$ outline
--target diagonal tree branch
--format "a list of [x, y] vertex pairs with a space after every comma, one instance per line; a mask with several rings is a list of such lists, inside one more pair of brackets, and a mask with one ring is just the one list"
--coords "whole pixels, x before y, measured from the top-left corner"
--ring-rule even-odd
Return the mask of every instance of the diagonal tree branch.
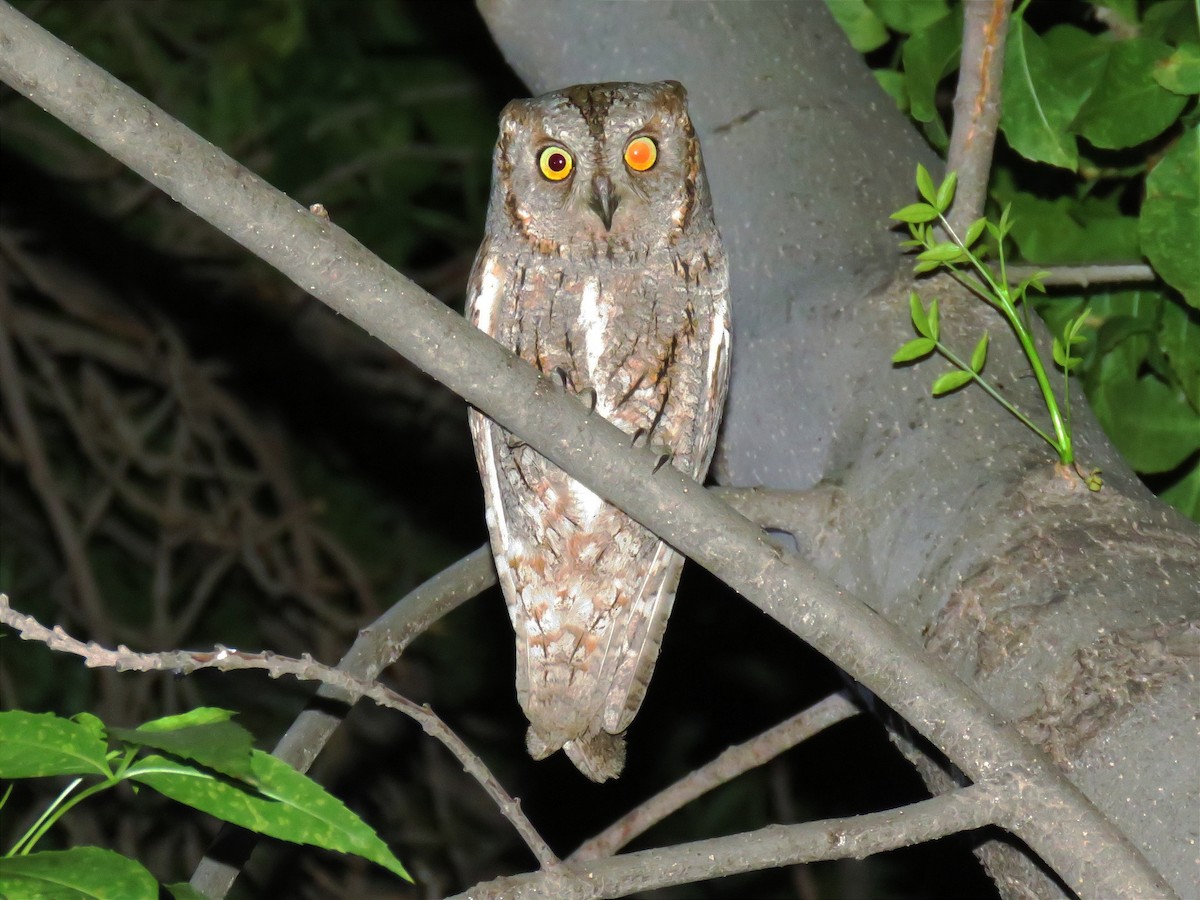
[[1127, 837], [1039, 750], [997, 717], [972, 689], [922, 650], [904, 632], [793, 554], [780, 551], [756, 527], [671, 466], [656, 470], [657, 455], [648, 449], [630, 449], [627, 435], [567, 397], [551, 379], [545, 378], [394, 271], [331, 223], [308, 212], [3, 3], [0, 7], [0, 77], [335, 309], [355, 321], [715, 575], [846, 670], [901, 715], [975, 781], [1016, 771], [1032, 785], [1026, 797], [1034, 813], [1012, 827], [1078, 892], [1093, 895], [1139, 893], [1169, 897], [1172, 890]]

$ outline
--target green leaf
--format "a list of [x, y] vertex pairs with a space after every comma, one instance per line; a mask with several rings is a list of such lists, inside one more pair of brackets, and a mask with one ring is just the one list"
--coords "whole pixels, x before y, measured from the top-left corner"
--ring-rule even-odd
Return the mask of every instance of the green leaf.
[[1005, 203], [1003, 206], [1000, 220], [997, 226], [998, 234], [998, 239], [1001, 241], [1009, 236], [1012, 226], [1012, 220], [1011, 215], [1012, 207], [1011, 203]]
[[1000, 128], [1015, 151], [1028, 159], [1070, 169], [1076, 169], [1078, 159], [1075, 138], [1067, 132], [1067, 125], [1075, 116], [1082, 103], [1064, 92], [1057, 79], [1051, 50], [1021, 17], [1010, 30], [1007, 41], [1002, 87], [1003, 102], [1001, 111]]
[[1016, 189], [1002, 177], [997, 177], [993, 188], [995, 196], [1009, 204], [1012, 216], [1011, 237], [1026, 260], [1042, 265], [1070, 265], [1138, 259], [1141, 255], [1137, 219], [1122, 208], [1117, 196], [1101, 198], [1087, 197], [1078, 200], [1068, 195], [1049, 200]]
[[112, 773], [105, 758], [109, 748], [103, 737], [96, 734], [92, 724], [75, 722], [47, 713], [36, 713], [14, 710], [0, 713], [0, 778], [10, 779], [59, 775], [99, 775], [107, 778]]
[[188, 759], [232, 777], [245, 780], [252, 777], [250, 762], [253, 740], [251, 733], [241, 726], [229, 721], [216, 721], [188, 726], [181, 723], [188, 715], [170, 717], [172, 728], [159, 728], [166, 720], [147, 723], [137, 729], [109, 728], [111, 738], [131, 744], [158, 749], [184, 759]]
[[918, 262], [930, 261], [944, 263], [955, 262], [966, 259], [966, 254], [958, 245], [952, 242], [947, 241], [936, 244], [917, 255]]
[[251, 761], [253, 790], [222, 782], [209, 773], [188, 765], [158, 756], [149, 756], [130, 766], [129, 777], [154, 789], [175, 800], [247, 829], [291, 842], [317, 846], [357, 855], [375, 862], [406, 879], [411, 880], [402, 865], [368, 825], [313, 781], [266, 753], [253, 751]]
[[915, 203], [904, 207], [891, 214], [890, 218], [909, 223], [922, 223], [937, 219], [939, 212], [935, 207], [925, 203]]
[[1193, 409], [1200, 413], [1200, 313], [1188, 309], [1173, 298], [1167, 298], [1163, 305], [1162, 315], [1157, 337], [1171, 369], [1174, 382], [1182, 389]]
[[957, 173], [952, 171], [948, 173], [938, 189], [936, 199], [934, 204], [940, 212], [944, 213], [950, 206], [954, 196], [957, 183]]
[[1141, 33], [1145, 36], [1159, 39], [1177, 45], [1189, 42], [1200, 42], [1200, 24], [1195, 9], [1195, 0], [1158, 0], [1145, 6]]
[[913, 268], [913, 274], [921, 274], [935, 270], [941, 267], [941, 263], [934, 261], [923, 261], [915, 264]]
[[938, 301], [935, 299], [931, 301], [928, 312], [928, 318], [929, 334], [925, 336], [932, 338], [935, 341], [939, 339], [940, 330]]
[[[937, 104], [937, 88], [941, 80], [958, 67], [961, 48], [962, 16], [961, 9], [956, 7], [950, 15], [945, 15], [919, 29], [903, 44], [902, 57], [910, 101], [911, 114], [918, 121], [924, 123], [941, 122]], [[890, 2], [876, 8], [890, 7], [897, 8], [906, 7], [911, 4]]]
[[923, 164], [918, 163], [916, 173], [916, 185], [921, 196], [931, 205], [936, 205], [936, 197], [937, 193], [930, 174]]
[[895, 102], [901, 112], [907, 113], [909, 109], [909, 98], [907, 92], [907, 83], [902, 73], [892, 69], [871, 69], [872, 73], [881, 87]]
[[1140, 473], [1170, 472], [1200, 448], [1200, 419], [1180, 391], [1170, 387], [1154, 376], [1145, 376], [1134, 380], [1115, 380], [1101, 385], [1101, 389], [1090, 396], [1093, 409], [1115, 445], [1132, 467]]
[[1052, 342], [1052, 354], [1055, 363], [1066, 371], [1070, 371], [1083, 361], [1081, 358], [1072, 356], [1061, 338], [1055, 335]]
[[0, 897], [29, 900], [132, 900], [158, 900], [158, 884], [152, 875], [139, 863], [111, 851], [94, 847], [78, 847], [69, 850], [38, 852], [27, 855], [0, 859]]
[[1159, 494], [1159, 498], [1163, 500], [1182, 512], [1194, 521], [1200, 522], [1200, 459], [1176, 482]]
[[825, 0], [827, 6], [857, 52], [865, 54], [881, 47], [891, 38], [883, 23], [868, 6], [865, 0]]
[[1192, 126], [1168, 152], [1146, 179], [1146, 197], [1142, 206], [1139, 230], [1143, 251], [1156, 271], [1183, 295], [1190, 306], [1200, 309], [1200, 126]]
[[913, 325], [919, 334], [927, 338], [931, 338], [936, 339], [936, 335], [932, 332], [927, 314], [918, 294], [915, 291], [910, 293], [910, 317]]
[[979, 218], [970, 225], [962, 239], [965, 246], [969, 248], [980, 238], [988, 223], [986, 218]]
[[1170, 56], [1156, 64], [1153, 73], [1154, 80], [1169, 91], [1185, 95], [1200, 94], [1200, 45], [1189, 43], [1178, 47]]
[[894, 353], [891, 359], [892, 363], [905, 363], [926, 356], [936, 348], [936, 342], [923, 337], [911, 340], [905, 344]]
[[138, 727], [137, 732], [164, 732], [229, 721], [237, 714], [233, 711], [215, 707], [198, 707], [184, 713], [162, 717], [146, 722]]
[[931, 386], [931, 393], [935, 396], [941, 396], [959, 388], [972, 380], [972, 375], [969, 371], [957, 370], [951, 370], [938, 377]]
[[1052, 273], [1044, 270], [1039, 270], [1022, 281], [1019, 286], [1018, 292], [1023, 298], [1030, 287], [1041, 293], [1045, 294], [1045, 288], [1042, 281]]
[[989, 338], [989, 334], [986, 330], [973, 350], [970, 364], [971, 370], [977, 374], [981, 373], [986, 362]]
[[1171, 54], [1171, 47], [1159, 41], [1140, 37], [1118, 42], [1112, 46], [1100, 80], [1071, 124], [1071, 128], [1096, 146], [1107, 149], [1117, 149], [1134, 146], [1156, 136], [1175, 121], [1188, 98], [1170, 92], [1155, 81], [1153, 75], [1157, 63]]
[[895, 2], [895, 0], [869, 0], [870, 5], [886, 26], [903, 34], [911, 34], [936, 22], [947, 15], [949, 9], [946, 0], [906, 0], [906, 2]]

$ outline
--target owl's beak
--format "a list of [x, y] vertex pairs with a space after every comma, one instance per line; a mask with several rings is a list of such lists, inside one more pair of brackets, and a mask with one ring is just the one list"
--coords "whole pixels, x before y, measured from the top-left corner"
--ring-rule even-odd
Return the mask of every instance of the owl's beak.
[[611, 229], [613, 216], [619, 204], [619, 200], [611, 180], [607, 175], [598, 175], [593, 178], [593, 195], [589, 205], [599, 216], [604, 225], [606, 231]]

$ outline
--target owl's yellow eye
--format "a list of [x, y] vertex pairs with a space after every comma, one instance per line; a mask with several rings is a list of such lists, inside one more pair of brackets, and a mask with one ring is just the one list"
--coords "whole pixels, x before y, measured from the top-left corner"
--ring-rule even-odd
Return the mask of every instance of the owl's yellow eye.
[[545, 178], [552, 181], [562, 181], [570, 175], [573, 169], [573, 160], [571, 154], [560, 146], [551, 145], [542, 150], [538, 159], [540, 171]]
[[657, 147], [654, 141], [646, 136], [639, 136], [631, 140], [625, 148], [624, 157], [626, 164], [635, 171], [642, 172], [647, 171], [655, 165], [657, 158]]

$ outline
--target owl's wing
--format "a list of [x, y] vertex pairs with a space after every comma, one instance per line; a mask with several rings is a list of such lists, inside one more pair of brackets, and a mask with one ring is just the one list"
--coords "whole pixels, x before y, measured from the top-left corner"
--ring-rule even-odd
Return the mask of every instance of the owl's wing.
[[[640, 708], [658, 655], [666, 625], [671, 612], [684, 560], [681, 555], [660, 541], [631, 609], [648, 611], [629, 622], [621, 647], [610, 650], [605, 659], [605, 671], [613, 670], [604, 706], [604, 728], [618, 734], [626, 729]], [[673, 448], [691, 476], [702, 482], [711, 462], [728, 387], [730, 359], [730, 317], [727, 270], [722, 258], [711, 270], [712, 278], [690, 289], [711, 308], [711, 326], [699, 360], [691, 362], [700, 378], [681, 378], [697, 395], [692, 400], [695, 410], [694, 428], [682, 441], [686, 446]]]
[[[485, 498], [485, 515], [500, 585], [515, 626], [520, 624], [515, 620], [525, 613], [522, 605], [514, 601], [519, 595], [513, 574], [502, 548], [511, 548], [513, 543], [502, 494], [497, 441], [504, 439], [498, 426], [472, 407], [468, 412], [468, 419]], [[474, 263], [468, 285], [466, 315], [470, 322], [492, 337], [497, 339], [499, 308], [505, 294], [505, 274], [501, 262], [490, 251], [490, 242], [486, 237]], [[517, 690], [522, 697], [528, 689], [529, 677], [527, 634], [525, 627], [515, 627], [517, 641]]]

